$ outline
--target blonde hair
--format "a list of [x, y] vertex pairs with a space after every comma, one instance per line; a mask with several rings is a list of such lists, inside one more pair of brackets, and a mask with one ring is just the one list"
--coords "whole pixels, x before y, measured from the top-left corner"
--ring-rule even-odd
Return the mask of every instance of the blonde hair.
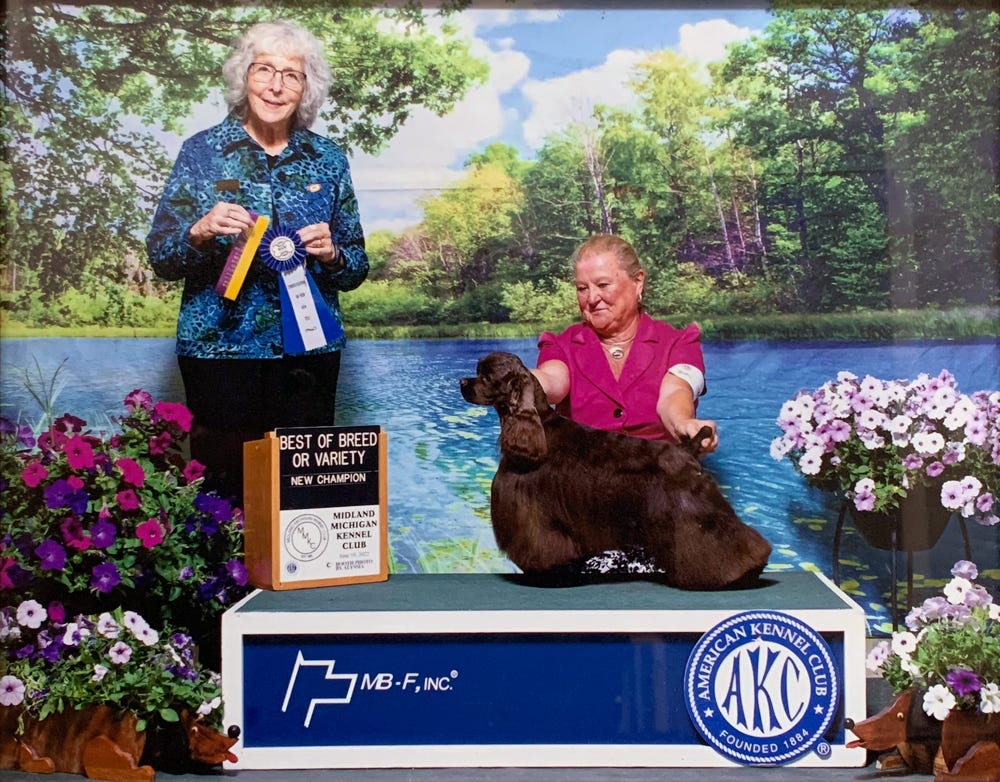
[[578, 246], [572, 256], [572, 262], [574, 269], [582, 257], [593, 254], [610, 254], [614, 256], [621, 268], [634, 281], [644, 270], [640, 263], [636, 252], [632, 245], [618, 236], [607, 234], [597, 234], [589, 237]]
[[320, 41], [310, 32], [296, 23], [284, 19], [271, 22], [263, 22], [252, 26], [234, 43], [232, 53], [223, 65], [222, 72], [226, 88], [226, 101], [230, 111], [245, 120], [248, 111], [247, 88], [247, 70], [257, 56], [267, 54], [301, 58], [306, 76], [306, 81], [301, 100], [292, 119], [292, 127], [297, 128], [309, 128], [315, 120], [321, 107], [326, 100], [331, 79], [330, 71]]

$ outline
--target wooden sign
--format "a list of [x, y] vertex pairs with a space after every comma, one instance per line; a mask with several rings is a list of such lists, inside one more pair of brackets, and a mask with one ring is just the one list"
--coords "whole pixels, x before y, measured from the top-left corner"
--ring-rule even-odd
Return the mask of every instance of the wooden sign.
[[244, 443], [245, 561], [251, 584], [263, 589], [279, 590], [381, 581], [388, 579], [387, 480], [387, 436], [378, 426], [314, 427], [276, 429], [261, 440]]

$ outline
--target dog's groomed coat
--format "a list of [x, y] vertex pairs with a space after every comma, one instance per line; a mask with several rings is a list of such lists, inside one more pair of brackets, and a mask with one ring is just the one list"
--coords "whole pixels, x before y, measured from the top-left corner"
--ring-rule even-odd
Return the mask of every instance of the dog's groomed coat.
[[491, 517], [497, 544], [513, 563], [527, 573], [541, 573], [611, 550], [639, 549], [653, 561], [665, 583], [684, 589], [724, 589], [752, 584], [766, 564], [772, 548], [760, 534], [742, 522], [694, 455], [698, 447], [694, 440], [682, 445], [630, 437], [587, 427], [560, 416], [549, 406], [541, 385], [515, 355], [501, 352], [487, 355], [478, 362], [477, 376], [460, 380], [462, 395], [469, 403], [494, 406], [500, 418], [500, 463], [492, 484]]

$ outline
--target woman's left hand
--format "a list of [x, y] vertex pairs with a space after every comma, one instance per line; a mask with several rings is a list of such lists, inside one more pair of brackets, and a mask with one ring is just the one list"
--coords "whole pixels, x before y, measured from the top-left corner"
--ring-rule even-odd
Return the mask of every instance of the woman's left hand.
[[316, 223], [304, 227], [297, 232], [299, 238], [308, 254], [315, 257], [323, 266], [330, 266], [335, 264], [339, 255], [337, 248], [333, 243], [329, 223]]
[[678, 421], [675, 428], [675, 434], [693, 438], [697, 436], [702, 427], [709, 427], [711, 430], [711, 437], [702, 439], [699, 443], [699, 456], [714, 452], [717, 449], [719, 441], [717, 428], [715, 421], [693, 418]]

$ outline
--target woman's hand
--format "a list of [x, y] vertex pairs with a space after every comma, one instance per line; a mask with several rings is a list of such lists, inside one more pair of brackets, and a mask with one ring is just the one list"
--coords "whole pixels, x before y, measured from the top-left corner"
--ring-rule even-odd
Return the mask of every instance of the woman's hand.
[[692, 418], [675, 422], [674, 433], [677, 436], [683, 436], [694, 439], [703, 427], [709, 427], [711, 430], [711, 437], [704, 438], [698, 443], [699, 447], [699, 456], [714, 452], [717, 449], [719, 440], [716, 423], [714, 421], [703, 419]]
[[667, 431], [675, 440], [683, 436], [694, 439], [703, 426], [709, 427], [712, 432], [711, 437], [702, 439], [699, 443], [699, 456], [714, 452], [719, 444], [716, 422], [695, 417], [696, 407], [692, 388], [687, 381], [668, 372], [662, 381], [657, 406], [657, 412]]
[[327, 267], [336, 267], [343, 264], [338, 248], [333, 242], [329, 223], [316, 223], [304, 227], [297, 232], [299, 238], [308, 254], [313, 256], [323, 265]]
[[217, 236], [224, 235], [238, 235], [253, 227], [254, 222], [247, 210], [236, 204], [219, 202], [214, 205], [210, 211], [201, 218], [191, 227], [189, 234], [191, 241], [196, 245], [200, 245]]

